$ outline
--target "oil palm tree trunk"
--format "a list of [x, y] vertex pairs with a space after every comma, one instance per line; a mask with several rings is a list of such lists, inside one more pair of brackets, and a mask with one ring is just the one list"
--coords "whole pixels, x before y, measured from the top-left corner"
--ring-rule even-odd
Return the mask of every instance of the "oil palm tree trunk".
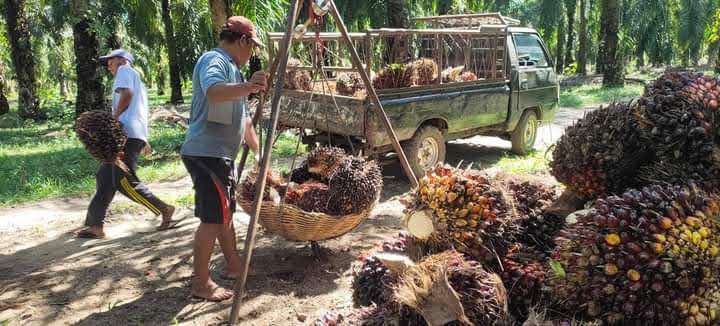
[[588, 21], [587, 2], [590, 0], [580, 0], [580, 15], [579, 38], [579, 45], [577, 55], [577, 64], [578, 62], [577, 74], [582, 75], [587, 75], [587, 65], [588, 43]]
[[15, 69], [18, 86], [18, 92], [19, 104], [18, 109], [20, 117], [24, 119], [43, 120], [47, 118], [46, 114], [40, 109], [37, 94], [37, 86], [35, 72], [35, 62], [30, 41], [30, 34], [28, 28], [27, 19], [24, 10], [25, 4], [25, 0], [5, 0], [5, 20], [11, 48], [12, 60]]
[[566, 0], [565, 7], [567, 11], [567, 36], [566, 51], [564, 59], [564, 66], [568, 66], [574, 63], [573, 54], [574, 46], [574, 42], [575, 17], [577, 9], [577, 0]]
[[621, 11], [619, 0], [602, 0], [602, 7], [601, 23], [604, 27], [603, 41], [600, 45], [603, 50], [604, 56], [603, 60], [604, 64], [603, 72], [604, 74], [603, 87], [616, 87], [624, 85], [624, 67], [623, 60], [620, 56], [618, 35], [619, 31], [620, 15]]
[[[405, 6], [405, 0], [386, 0], [386, 8], [388, 16], [388, 27], [393, 28], [409, 28], [410, 26], [409, 12]], [[385, 59], [386, 63], [392, 63], [401, 62], [405, 59], [405, 55], [409, 49], [407, 49], [408, 43], [401, 37], [392, 37], [387, 39], [386, 44]]]
[[0, 67], [0, 115], [3, 115], [9, 112], [9, 104], [7, 99], [5, 95], [5, 85], [4, 80], [2, 74], [2, 67]]
[[183, 103], [181, 78], [180, 77], [180, 69], [178, 60], [177, 49], [173, 26], [171, 14], [169, 6], [169, 0], [162, 0], [162, 16], [164, 24], [166, 46], [168, 53], [168, 59], [170, 75], [171, 93], [171, 97], [170, 102], [173, 104]]
[[214, 33], [214, 37], [217, 39], [220, 31], [227, 18], [231, 16], [232, 12], [232, 0], [208, 0], [212, 18], [213, 24]]
[[93, 22], [86, 14], [77, 20], [73, 26], [73, 38], [76, 61], [77, 88], [76, 105], [76, 116], [84, 112], [94, 110], [109, 110], [104, 97], [104, 89], [100, 72], [102, 68], [98, 61], [99, 55], [99, 42], [95, 31], [92, 26]]
[[564, 19], [560, 18], [558, 22], [557, 29], [557, 33], [556, 56], [556, 71], [558, 74], [562, 74], [564, 67], [565, 63], [564, 56], [565, 34], [565, 28]]

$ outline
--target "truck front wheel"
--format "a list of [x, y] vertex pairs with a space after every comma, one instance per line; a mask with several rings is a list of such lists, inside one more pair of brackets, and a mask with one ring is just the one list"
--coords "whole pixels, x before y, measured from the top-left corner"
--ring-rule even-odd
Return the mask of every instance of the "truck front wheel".
[[534, 145], [537, 136], [538, 120], [536, 113], [531, 110], [526, 110], [521, 117], [516, 127], [511, 136], [512, 147], [511, 151], [516, 154], [524, 155], [531, 151]]
[[424, 176], [426, 171], [441, 162], [444, 162], [446, 154], [446, 147], [445, 140], [440, 130], [433, 126], [425, 126], [417, 130], [415, 134], [406, 144], [404, 148], [409, 163], [415, 174], [418, 178]]

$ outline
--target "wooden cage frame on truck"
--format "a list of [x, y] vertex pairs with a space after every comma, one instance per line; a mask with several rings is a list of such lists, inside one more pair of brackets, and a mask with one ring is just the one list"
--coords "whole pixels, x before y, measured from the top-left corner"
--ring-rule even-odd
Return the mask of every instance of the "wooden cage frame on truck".
[[[479, 78], [473, 81], [444, 82], [440, 76], [429, 85], [376, 90], [383, 105], [396, 105], [413, 98], [441, 96], [453, 96], [470, 92], [496, 92], [504, 89], [509, 77], [507, 51], [508, 26], [490, 25], [480, 29], [373, 29], [363, 33], [349, 33], [360, 55], [364, 68], [369, 73], [380, 70], [387, 66], [382, 55], [373, 55], [369, 50], [389, 44], [388, 40], [394, 40], [392, 44], [421, 45], [405, 52], [415, 51], [416, 55], [405, 57], [403, 63], [422, 58], [433, 60], [437, 64], [440, 71], [457, 66], [465, 66]], [[319, 91], [315, 87], [315, 91], [284, 90], [280, 106], [284, 109], [279, 121], [283, 127], [311, 129], [312, 133], [303, 137], [303, 142], [310, 145], [330, 143], [369, 156], [392, 151], [392, 146], [374, 110], [372, 101], [361, 93], [353, 97]], [[340, 33], [306, 33], [294, 41], [307, 47], [319, 40], [327, 47], [339, 52], [346, 46]], [[338, 73], [355, 71], [353, 67], [336, 62], [321, 67], [332, 77], [322, 76], [316, 78], [334, 78]], [[274, 57], [283, 33], [269, 33], [267, 49], [271, 61]], [[394, 128], [400, 140], [411, 138], [419, 126], [396, 126]], [[288, 70], [303, 70], [318, 71], [319, 67], [308, 64], [296, 66], [288, 66]], [[474, 131], [465, 131], [458, 134], [445, 135], [447, 140], [463, 138]], [[501, 134], [506, 130], [496, 125], [497, 131], [482, 127], [484, 132]], [[448, 122], [436, 117], [430, 121], [442, 128]], [[462, 55], [449, 53], [454, 47], [463, 49]], [[310, 62], [318, 62], [313, 58], [304, 58]], [[304, 55], [311, 56], [312, 50]], [[461, 60], [453, 63], [452, 58]], [[324, 82], [319, 80], [314, 83]]]

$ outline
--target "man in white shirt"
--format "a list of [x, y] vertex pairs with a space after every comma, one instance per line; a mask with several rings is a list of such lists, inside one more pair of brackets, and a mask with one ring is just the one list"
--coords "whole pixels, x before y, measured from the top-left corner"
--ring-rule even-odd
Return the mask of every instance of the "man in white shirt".
[[148, 141], [148, 107], [147, 90], [139, 75], [131, 66], [134, 61], [133, 57], [127, 50], [118, 49], [113, 51], [108, 55], [100, 57], [100, 62], [107, 65], [108, 70], [114, 76], [112, 110], [113, 115], [122, 125], [128, 136], [122, 160], [131, 176], [128, 183], [118, 185], [113, 180], [112, 173], [99, 173], [96, 177], [104, 180], [97, 180], [97, 191], [91, 203], [86, 221], [87, 228], [78, 234], [83, 237], [99, 238], [104, 237], [102, 225], [108, 207], [116, 191], [120, 191], [131, 199], [143, 205], [156, 215], [162, 215], [162, 222], [157, 230], [164, 230], [172, 227], [178, 222], [171, 220], [175, 210], [174, 206], [166, 204], [153, 195], [147, 187], [141, 183], [136, 174], [137, 163], [141, 150], [146, 154], [150, 153], [151, 149]]

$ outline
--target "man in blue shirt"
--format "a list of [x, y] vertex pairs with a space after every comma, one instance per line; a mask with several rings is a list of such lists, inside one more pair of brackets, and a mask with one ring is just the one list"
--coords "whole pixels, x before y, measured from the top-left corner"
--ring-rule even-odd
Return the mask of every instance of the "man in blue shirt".
[[209, 261], [217, 238], [227, 263], [223, 278], [234, 279], [240, 274], [241, 265], [236, 246], [235, 231], [232, 221], [232, 214], [235, 209], [235, 160], [243, 139], [253, 151], [257, 153], [258, 139], [247, 113], [247, 96], [267, 89], [267, 76], [263, 71], [256, 72], [246, 83], [239, 66], [246, 64], [256, 48], [263, 45], [257, 37], [255, 25], [244, 17], [236, 16], [228, 18], [219, 36], [220, 42], [218, 47], [203, 54], [195, 65], [193, 73], [193, 90], [189, 128], [181, 151], [182, 159], [193, 181], [195, 192], [195, 214], [202, 221], [195, 234], [193, 253], [194, 277], [191, 288], [191, 295], [213, 301], [222, 301], [232, 298], [232, 292], [217, 285], [209, 276]]

